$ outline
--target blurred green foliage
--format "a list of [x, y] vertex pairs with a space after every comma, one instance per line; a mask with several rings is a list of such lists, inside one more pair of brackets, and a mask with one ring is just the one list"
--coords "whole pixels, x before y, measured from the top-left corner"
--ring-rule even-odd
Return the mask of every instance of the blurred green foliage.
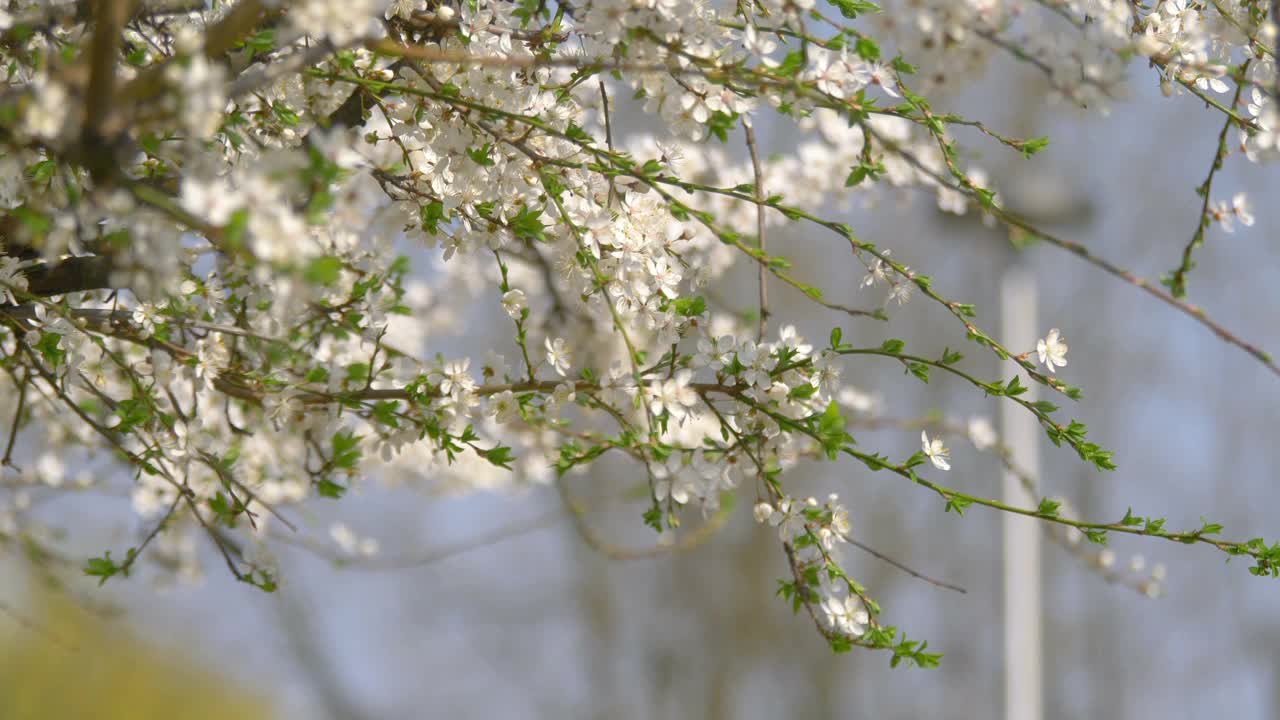
[[0, 613], [0, 717], [4, 720], [207, 720], [231, 718], [238, 720], [267, 720], [275, 716], [269, 702], [204, 667], [191, 656], [199, 653], [196, 647], [186, 654], [157, 649], [128, 634], [124, 621], [100, 617], [60, 596], [41, 594], [20, 617]]

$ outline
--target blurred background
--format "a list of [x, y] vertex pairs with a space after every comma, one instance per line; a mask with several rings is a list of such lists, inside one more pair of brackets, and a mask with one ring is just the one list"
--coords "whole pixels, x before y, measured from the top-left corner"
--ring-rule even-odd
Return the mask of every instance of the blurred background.
[[[963, 517], [945, 513], [936, 497], [857, 464], [804, 463], [788, 479], [794, 494], [840, 492], [859, 540], [920, 570], [967, 588], [963, 595], [939, 589], [851, 549], [847, 567], [885, 607], [884, 619], [946, 654], [938, 670], [890, 669], [886, 653], [833, 655], [809, 622], [773, 595], [786, 566], [773, 532], [752, 523], [746, 497], [721, 531], [688, 552], [627, 560], [610, 559], [584, 543], [552, 488], [452, 498], [372, 484], [341, 501], [308, 505], [291, 516], [319, 537], [339, 518], [401, 562], [343, 569], [307, 548], [280, 547], [283, 586], [271, 596], [235, 582], [212, 561], [201, 585], [156, 589], [146, 575], [104, 586], [78, 580], [51, 590], [16, 552], [0, 556], [0, 691], [5, 717], [333, 718], [504, 717], [661, 718], [1000, 718], [1003, 653], [999, 515], [975, 507]], [[1085, 390], [1085, 400], [1062, 412], [1089, 424], [1091, 438], [1115, 452], [1119, 471], [1102, 475], [1042, 438], [1043, 493], [1068, 498], [1085, 518], [1111, 521], [1133, 512], [1167, 518], [1171, 527], [1198, 526], [1201, 517], [1224, 524], [1231, 539], [1277, 535], [1280, 382], [1258, 363], [1160, 302], [1055, 248], [1035, 246], [1019, 253], [1040, 281], [1039, 329], [1060, 328], [1072, 350], [1062, 376]], [[1120, 565], [1136, 553], [1169, 567], [1163, 596], [1154, 600], [1107, 581], [1075, 557], [1046, 542], [1044, 553], [1045, 718], [1280, 718], [1280, 596], [1275, 582], [1256, 578], [1212, 549], [1113, 536]], [[1070, 209], [1045, 225], [1152, 281], [1173, 267], [1196, 224], [1201, 200], [1194, 193], [1212, 159], [1221, 117], [1190, 96], [1162, 98], [1149, 71], [1135, 67], [1134, 96], [1103, 116], [1045, 103], [1035, 71], [1005, 63], [965, 94], [933, 100], [1014, 134], [1050, 136], [1050, 148], [1029, 162], [976, 137], [959, 135], [1000, 188], [1048, 188], [1040, 196]], [[1225, 326], [1268, 351], [1280, 352], [1280, 284], [1268, 281], [1280, 265], [1277, 174], [1232, 156], [1214, 184], [1215, 200], [1248, 189], [1258, 222], [1229, 235], [1211, 227], [1190, 281], [1189, 298]], [[941, 215], [924, 194], [908, 209], [888, 203], [848, 215], [858, 234], [933, 277], [943, 295], [977, 305], [983, 328], [999, 329], [999, 279], [1014, 256], [1004, 235], [967, 218]], [[848, 341], [868, 346], [896, 336], [925, 356], [962, 347], [969, 368], [985, 379], [1002, 374], [995, 358], [965, 342], [961, 327], [926, 301], [891, 309], [891, 324], [828, 314], [774, 283], [775, 316], [820, 343], [837, 323]], [[873, 358], [848, 364], [845, 380], [882, 398], [888, 418], [997, 416], [997, 404], [941, 376], [926, 386]], [[41, 500], [35, 513], [72, 533], [85, 558], [136, 538], [126, 499], [63, 493]], [[882, 291], [858, 290], [862, 272], [822, 238], [778, 232], [770, 243], [834, 301], [865, 307], [879, 302]], [[987, 497], [1000, 495], [1000, 463], [956, 436], [949, 484]], [[652, 543], [637, 506], [617, 501], [589, 519], [596, 536], [617, 547], [643, 548]], [[854, 429], [861, 444], [900, 458], [919, 448], [917, 431]], [[727, 304], [752, 307], [756, 276], [743, 265], [718, 290]], [[602, 463], [572, 484], [584, 499], [623, 467]], [[786, 153], [790, 135], [763, 121], [757, 125], [763, 154]], [[467, 347], [506, 347], [506, 322], [471, 331]]]

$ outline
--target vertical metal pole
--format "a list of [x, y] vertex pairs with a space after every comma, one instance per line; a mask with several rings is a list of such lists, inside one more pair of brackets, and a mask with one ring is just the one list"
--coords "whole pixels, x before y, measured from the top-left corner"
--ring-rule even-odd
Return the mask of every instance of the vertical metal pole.
[[[1036, 519], [1003, 512], [1002, 538], [1003, 542], [1004, 655], [1005, 720], [1041, 720], [1043, 714], [1040, 528]], [[1037, 325], [1037, 292], [1034, 274], [1021, 258], [1010, 262], [1001, 281], [1001, 335], [1007, 347], [1016, 352], [1034, 348], [1039, 331]], [[1011, 451], [1013, 463], [1039, 478], [1039, 429], [1034, 418], [1015, 403], [1000, 403], [1001, 435]], [[1002, 500], [1011, 505], [1034, 507], [1037, 501], [1023, 488], [1015, 475], [1006, 471], [1003, 477]], [[1019, 370], [1013, 361], [1006, 361], [1005, 375]], [[1034, 383], [1029, 383], [1032, 401], [1038, 389]]]

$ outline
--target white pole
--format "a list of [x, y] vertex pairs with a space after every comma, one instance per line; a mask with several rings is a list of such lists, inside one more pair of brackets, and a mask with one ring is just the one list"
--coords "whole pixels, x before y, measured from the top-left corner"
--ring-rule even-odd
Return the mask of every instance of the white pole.
[[[1042, 686], [1042, 624], [1041, 611], [1040, 528], [1036, 519], [1003, 512], [1003, 555], [1005, 720], [1041, 720], [1043, 713]], [[1002, 339], [1011, 350], [1018, 352], [1034, 348], [1038, 333], [1036, 284], [1032, 271], [1019, 259], [1010, 263], [1001, 282]], [[1039, 478], [1038, 442], [1040, 431], [1034, 418], [1015, 403], [1000, 403], [1001, 435], [1011, 451], [1013, 464]], [[1027, 492], [1014, 474], [1006, 471], [1003, 477], [1002, 500], [1011, 505], [1034, 507], [1038, 501]], [[1019, 370], [1014, 362], [1006, 361], [1005, 375]], [[1037, 387], [1035, 383], [1025, 383], [1031, 387], [1028, 394], [1033, 402]]]

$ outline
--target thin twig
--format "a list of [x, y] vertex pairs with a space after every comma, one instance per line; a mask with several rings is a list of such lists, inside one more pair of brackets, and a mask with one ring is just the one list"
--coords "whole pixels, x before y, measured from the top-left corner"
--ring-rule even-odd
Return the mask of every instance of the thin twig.
[[[611, 152], [614, 150], [611, 118], [611, 113], [609, 105], [609, 98], [603, 77], [598, 77], [598, 83], [601, 96], [603, 118], [605, 129], [605, 138], [607, 146]], [[613, 208], [617, 199], [616, 185], [614, 177], [610, 176], [608, 179], [609, 188], [608, 207]]]
[[963, 587], [930, 577], [918, 572], [902, 563], [879, 552], [855, 539], [846, 535], [843, 538], [853, 546], [902, 571], [916, 578], [941, 588], [951, 590], [963, 594], [968, 592]]
[[[203, 463], [213, 471], [228, 486], [233, 485], [246, 494], [250, 502], [256, 502], [261, 505], [272, 515], [293, 532], [297, 532], [298, 527], [275, 508], [273, 503], [265, 501], [244, 484], [238, 480], [234, 476], [219, 465], [219, 458], [207, 452], [201, 452], [200, 457]], [[244, 502], [244, 511], [252, 526], [254, 523], [254, 515]], [[233, 500], [237, 499], [232, 494]], [[230, 494], [230, 486], [227, 490]]]
[[180, 491], [164, 515], [156, 524], [140, 544], [125, 560], [119, 567], [119, 572], [126, 576], [133, 565], [145, 549], [168, 523], [175, 513], [178, 506], [185, 497]]
[[[201, 515], [197, 506], [189, 497], [181, 494], [181, 498], [185, 499], [195, 518], [209, 536], [222, 557], [226, 566], [237, 581], [246, 582], [246, 576], [237, 566], [228, 549], [228, 543], [215, 528], [211, 527]], [[239, 554], [238, 548], [232, 547], [235, 551]]]
[[[1195, 265], [1192, 258], [1193, 251], [1203, 245], [1206, 230], [1210, 223], [1209, 217], [1213, 182], [1217, 173], [1222, 167], [1228, 152], [1227, 137], [1229, 129], [1235, 124], [1229, 116], [1224, 123], [1219, 134], [1216, 149], [1207, 175], [1204, 181], [1195, 191], [1202, 196], [1202, 205], [1198, 218], [1196, 230], [1183, 250], [1179, 266], [1172, 271], [1168, 284], [1171, 294], [1178, 299], [1186, 296], [1186, 276]], [[1244, 84], [1237, 84], [1232, 103], [1233, 107], [1237, 105], [1244, 88]], [[1243, 66], [1246, 70], [1252, 60], [1246, 60]]]
[[18, 388], [18, 401], [9, 438], [5, 452], [0, 462], [0, 466], [16, 468], [12, 461], [12, 452], [15, 446], [15, 442], [25, 405], [27, 385], [30, 380], [30, 368], [24, 370], [23, 379]]
[[[1043, 524], [1044, 535], [1066, 552], [1097, 572], [1107, 582], [1124, 586], [1146, 597], [1151, 597], [1153, 579], [1112, 571], [1102, 559], [1105, 549], [1091, 543], [1080, 543], [1081, 534], [1072, 534], [1072, 528], [1059, 525]], [[909, 419], [870, 417], [852, 420], [849, 427], [861, 427], [870, 430], [887, 429], [916, 430], [930, 427], [940, 433], [966, 438], [970, 434], [964, 426], [935, 418]], [[1036, 479], [1030, 472], [1013, 461], [1011, 447], [998, 440], [986, 450], [997, 457], [1006, 472], [1014, 476], [1025, 491], [1033, 497], [1042, 497], [1043, 493]], [[1074, 513], [1066, 499], [1061, 499], [1062, 504], [1058, 511], [1062, 515], [1074, 517]]]
[[[1093, 253], [1082, 244], [1060, 238], [1036, 227], [1028, 221], [993, 203], [985, 210], [1006, 226], [1020, 230], [1032, 237], [1069, 252], [1109, 274], [1137, 287], [1168, 305], [1189, 316], [1210, 330], [1222, 340], [1243, 350], [1260, 362], [1275, 375], [1280, 376], [1280, 367], [1271, 355], [1239, 337], [1209, 317], [1199, 306], [1180, 300], [1144, 279]], [[975, 190], [951, 182], [941, 174], [931, 169], [911, 152], [892, 140], [877, 132], [868, 125], [863, 128], [880, 144], [944, 186], [980, 201], [980, 197]]]
[[[764, 202], [765, 197], [763, 173], [759, 159], [757, 145], [753, 127], [749, 122], [744, 122], [743, 127], [752, 165], [755, 181], [754, 194], [756, 199], [758, 247], [762, 255], [766, 253], [765, 213], [766, 209]], [[757, 333], [759, 342], [763, 342], [767, 328], [767, 323], [770, 313], [768, 308], [767, 267], [761, 262], [758, 266], [758, 281], [759, 313]]]

